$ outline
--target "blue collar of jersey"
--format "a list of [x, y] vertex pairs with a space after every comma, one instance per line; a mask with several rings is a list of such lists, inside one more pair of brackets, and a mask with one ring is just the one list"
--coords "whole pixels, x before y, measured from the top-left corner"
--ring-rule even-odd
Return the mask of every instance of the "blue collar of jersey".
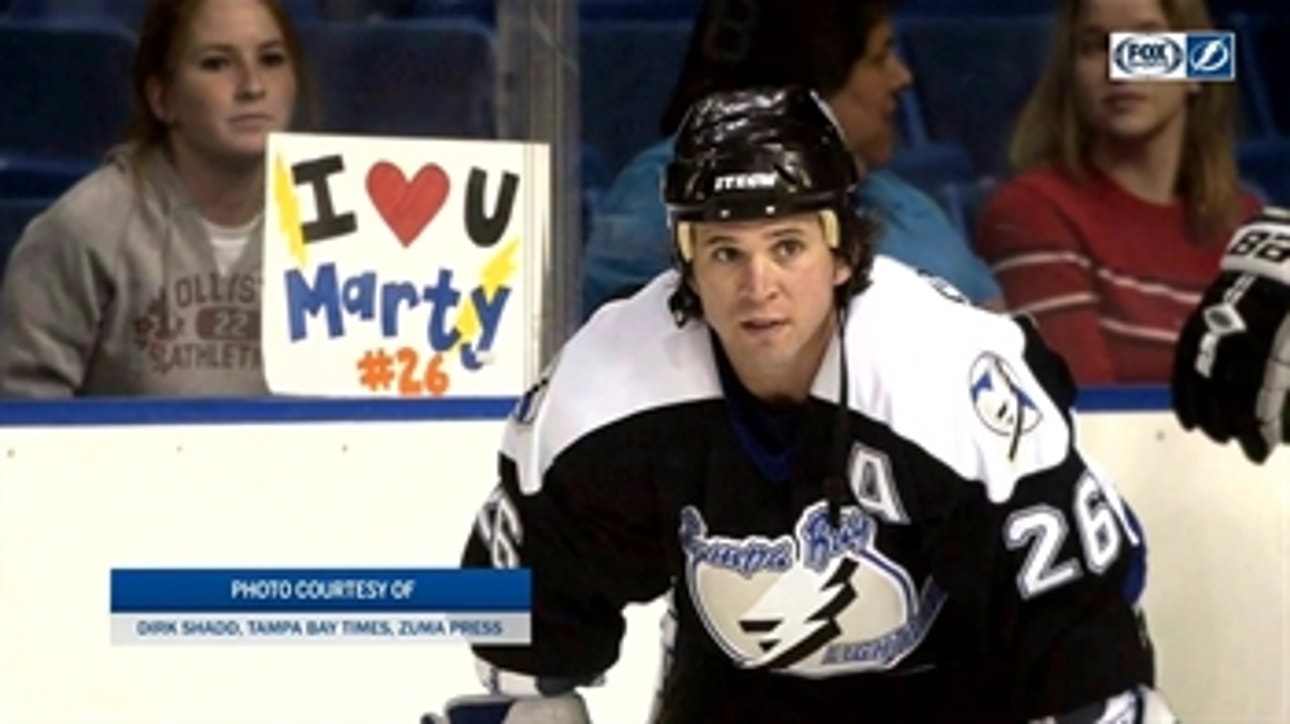
[[777, 408], [766, 404], [750, 392], [739, 379], [715, 334], [711, 334], [712, 348], [728, 412], [736, 435], [751, 461], [762, 475], [776, 483], [787, 483], [791, 478], [798, 445], [800, 410], [795, 408]]

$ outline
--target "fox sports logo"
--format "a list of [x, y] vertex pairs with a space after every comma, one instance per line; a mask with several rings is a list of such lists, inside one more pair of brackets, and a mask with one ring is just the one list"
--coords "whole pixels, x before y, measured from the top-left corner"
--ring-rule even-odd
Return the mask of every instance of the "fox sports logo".
[[1181, 44], [1171, 38], [1154, 35], [1142, 35], [1123, 38], [1113, 51], [1113, 62], [1124, 75], [1142, 77], [1155, 77], [1171, 75], [1179, 69], [1186, 60], [1186, 53]]

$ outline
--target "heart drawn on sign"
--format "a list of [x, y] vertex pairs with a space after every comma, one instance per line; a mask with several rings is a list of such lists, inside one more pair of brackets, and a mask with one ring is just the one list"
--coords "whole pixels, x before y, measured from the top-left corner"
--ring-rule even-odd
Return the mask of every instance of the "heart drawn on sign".
[[378, 212], [405, 248], [409, 246], [441, 210], [447, 198], [450, 184], [448, 176], [442, 168], [433, 163], [422, 166], [410, 181], [398, 167], [389, 162], [381, 161], [372, 166], [366, 177], [367, 192]]

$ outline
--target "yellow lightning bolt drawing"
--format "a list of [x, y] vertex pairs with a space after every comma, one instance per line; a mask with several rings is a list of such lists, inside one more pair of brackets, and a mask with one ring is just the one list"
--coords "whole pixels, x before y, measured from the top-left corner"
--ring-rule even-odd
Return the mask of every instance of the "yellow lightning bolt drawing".
[[[520, 241], [516, 239], [509, 242], [486, 263], [480, 274], [481, 284], [486, 300], [491, 301], [505, 282], [511, 277], [517, 268], [513, 258]], [[458, 336], [454, 349], [464, 343], [471, 341], [480, 330], [481, 325], [478, 314], [472, 299], [467, 296], [455, 326]]]
[[287, 242], [288, 252], [296, 260], [298, 267], [304, 267], [306, 262], [306, 250], [301, 229], [299, 206], [295, 196], [290, 176], [282, 156], [278, 154], [274, 158], [272, 181], [274, 199], [278, 208], [280, 228]]

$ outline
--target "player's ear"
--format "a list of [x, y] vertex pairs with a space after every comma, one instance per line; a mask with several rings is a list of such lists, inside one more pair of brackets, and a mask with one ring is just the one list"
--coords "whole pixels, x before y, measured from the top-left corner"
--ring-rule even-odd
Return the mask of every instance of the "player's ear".
[[692, 265], [685, 270], [683, 277], [683, 282], [692, 293], [697, 297], [699, 296], [699, 291], [697, 282]]
[[833, 254], [834, 267], [833, 284], [835, 287], [840, 286], [850, 281], [853, 273], [853, 262], [844, 255], [839, 253]]

